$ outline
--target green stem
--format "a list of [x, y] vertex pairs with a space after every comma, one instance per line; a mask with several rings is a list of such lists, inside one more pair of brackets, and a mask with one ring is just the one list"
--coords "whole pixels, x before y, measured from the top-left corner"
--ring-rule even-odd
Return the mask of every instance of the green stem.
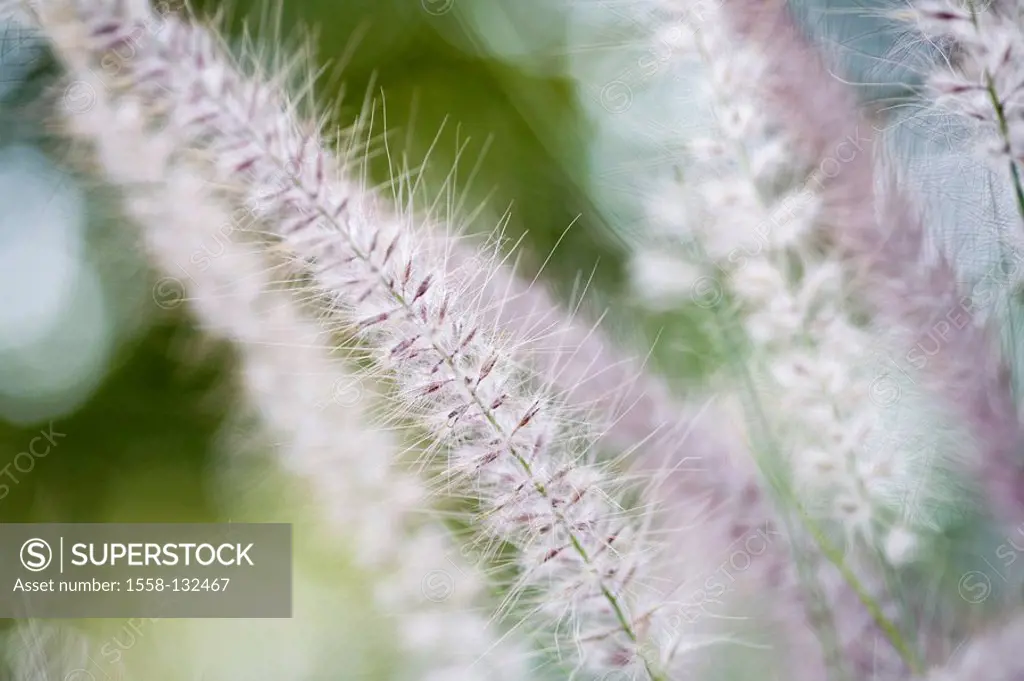
[[[985, 69], [986, 90], [996, 116], [999, 132], [1008, 152], [1012, 153], [1009, 127], [1003, 104], [999, 97], [995, 87], [994, 80], [990, 72]], [[1009, 166], [1018, 212], [1024, 222], [1024, 188], [1022, 184], [1020, 172], [1016, 162], [1012, 157], [1009, 161]]]
[[[835, 565], [868, 611], [876, 623], [902, 657], [913, 673], [918, 674], [922, 672], [923, 668], [916, 654], [893, 622], [885, 616], [877, 602], [864, 587], [858, 577], [846, 564], [842, 553], [833, 546], [815, 520], [809, 514], [789, 485], [774, 475], [758, 461], [759, 466], [772, 487], [796, 512], [826, 558]], [[753, 406], [765, 440], [769, 443], [773, 451], [779, 451], [773, 441], [769, 422], [757, 398], [756, 388], [749, 371], [743, 362], [739, 362], [740, 375], [752, 397]]]
[[[1003, 104], [995, 86], [994, 79], [987, 66], [984, 70], [985, 87], [986, 92], [994, 111], [1000, 136], [1008, 151], [1012, 152], [1011, 141], [1008, 121]], [[1024, 222], [1024, 188], [1020, 172], [1015, 162], [1011, 156], [1009, 164], [1011, 178], [1013, 185], [1018, 212]], [[977, 10], [972, 0], [967, 0], [968, 7], [971, 13], [971, 19], [976, 31], [980, 32]]]

